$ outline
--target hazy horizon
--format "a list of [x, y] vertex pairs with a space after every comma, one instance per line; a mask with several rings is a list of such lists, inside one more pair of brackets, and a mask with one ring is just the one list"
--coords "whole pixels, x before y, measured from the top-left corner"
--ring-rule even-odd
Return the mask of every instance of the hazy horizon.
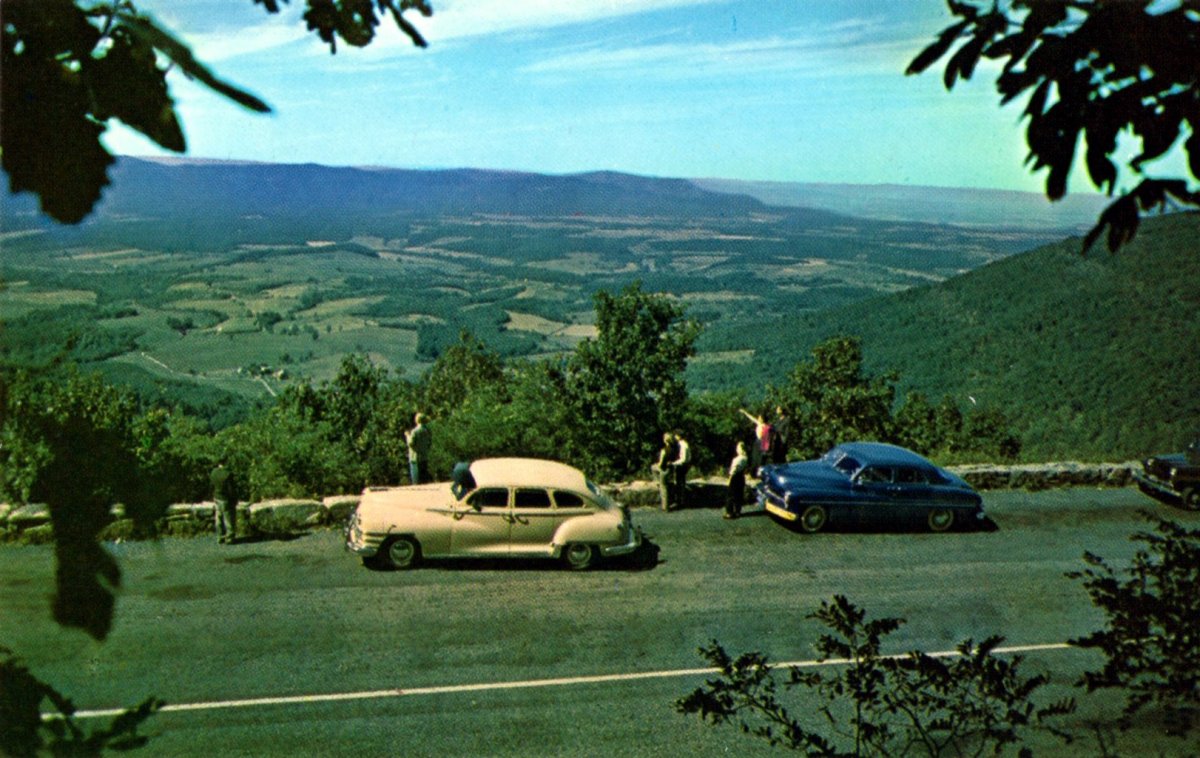
[[[418, 51], [385, 18], [377, 41], [363, 50], [339, 44], [337, 56], [304, 28], [299, 2], [273, 17], [254, 4], [217, 0], [139, 0], [138, 6], [181, 37], [219, 76], [264, 98], [276, 111], [269, 116], [252, 115], [175, 73], [169, 77], [193, 158], [369, 167], [468, 168], [550, 174], [614, 171], [643, 176], [841, 184], [881, 184], [1042, 192], [1044, 175], [1026, 172], [1021, 100], [1001, 110], [993, 87], [994, 62], [982, 61], [974, 79], [946, 93], [939, 70], [907, 78], [906, 64], [952, 20], [942, 0], [849, 0], [833, 3], [732, 0], [618, 0], [580, 5], [502, 3], [497, 0], [434, 0], [434, 17], [410, 16], [431, 44]], [[105, 140], [116, 153], [145, 157], [164, 153], [140, 136], [117, 124]], [[1075, 173], [1070, 189], [1085, 194], [1094, 192], [1083, 173]]]

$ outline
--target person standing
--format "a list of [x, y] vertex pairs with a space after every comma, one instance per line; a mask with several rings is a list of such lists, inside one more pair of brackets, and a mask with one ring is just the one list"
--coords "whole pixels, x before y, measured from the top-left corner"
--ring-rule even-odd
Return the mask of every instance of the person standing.
[[454, 465], [451, 476], [452, 481], [451, 490], [457, 500], [461, 500], [465, 495], [476, 487], [476, 483], [470, 469], [470, 463], [465, 461], [460, 461]]
[[414, 485], [429, 481], [428, 460], [432, 442], [432, 433], [426, 425], [427, 418], [423, 413], [417, 412], [414, 417], [414, 427], [405, 433], [408, 452], [410, 479]]
[[676, 431], [673, 435], [676, 447], [676, 458], [671, 464], [674, 474], [674, 502], [673, 507], [680, 509], [684, 508], [686, 496], [687, 477], [691, 464], [690, 446], [680, 431]]
[[673, 486], [674, 474], [671, 465], [676, 456], [676, 450], [674, 438], [670, 432], [665, 432], [662, 437], [662, 444], [656, 462], [651, 468], [657, 479], [659, 490], [661, 507], [663, 511], [669, 511], [673, 500]]
[[770, 453], [772, 432], [771, 425], [760, 416], [753, 415], [743, 409], [739, 409], [741, 413], [755, 425], [754, 442], [749, 454], [749, 471], [757, 477], [759, 468], [765, 463], [770, 462]]
[[219, 544], [231, 544], [236, 539], [236, 512], [238, 501], [236, 483], [232, 474], [221, 460], [210, 474], [210, 482], [213, 488], [214, 510], [214, 527], [217, 538]]
[[782, 406], [777, 406], [775, 410], [775, 417], [770, 426], [772, 438], [770, 446], [772, 462], [776, 464], [787, 463], [792, 431], [792, 421], [787, 416]]
[[745, 443], [738, 441], [736, 448], [735, 456], [731, 462], [729, 469], [728, 489], [726, 506], [724, 518], [733, 519], [740, 516], [744, 500], [746, 481], [746, 472], [749, 465]]

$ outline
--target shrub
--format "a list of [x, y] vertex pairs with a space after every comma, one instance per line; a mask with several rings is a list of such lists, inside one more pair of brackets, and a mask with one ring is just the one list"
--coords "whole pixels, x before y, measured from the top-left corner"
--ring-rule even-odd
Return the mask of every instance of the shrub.
[[1154, 533], [1140, 532], [1131, 538], [1146, 545], [1135, 553], [1128, 568], [1117, 569], [1089, 551], [1083, 558], [1090, 568], [1067, 574], [1072, 578], [1081, 580], [1092, 600], [1107, 616], [1105, 628], [1080, 639], [1072, 640], [1072, 644], [1101, 651], [1107, 659], [1102, 669], [1085, 673], [1081, 682], [1090, 691], [1105, 688], [1125, 689], [1126, 703], [1119, 725], [1123, 730], [1131, 725], [1133, 716], [1152, 703], [1162, 707], [1168, 734], [1184, 736], [1195, 726], [1200, 697], [1200, 591], [1200, 531], [1146, 514], [1146, 518], [1156, 523]]
[[[1048, 680], [1043, 676], [1024, 677], [1019, 671], [1020, 656], [1005, 660], [994, 654], [1002, 639], [994, 636], [978, 644], [968, 639], [958, 646], [958, 655], [946, 660], [917, 651], [904, 656], [886, 656], [881, 653], [882, 640], [905, 622], [894, 617], [867, 621], [865, 612], [840, 595], [809, 615], [830, 630], [815, 643], [822, 662], [840, 664], [829, 674], [790, 668], [786, 689], [807, 688], [825, 702], [820, 707], [804, 709], [809, 719], [796, 718], [779, 697], [779, 687], [766, 654], [755, 651], [732, 657], [715, 641], [699, 651], [721, 674], [676, 703], [677, 710], [716, 724], [731, 723], [771, 744], [818, 755], [950, 755], [996, 753], [1021, 744], [1023, 731], [1034, 726], [1048, 726], [1048, 719], [1074, 711], [1074, 701], [1066, 700], [1038, 709], [1031, 697]], [[1065, 740], [1067, 734], [1051, 729]]]

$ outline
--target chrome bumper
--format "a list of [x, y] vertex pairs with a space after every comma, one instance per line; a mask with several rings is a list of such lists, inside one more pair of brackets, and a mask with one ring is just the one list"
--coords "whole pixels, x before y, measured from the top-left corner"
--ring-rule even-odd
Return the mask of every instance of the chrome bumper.
[[794, 521], [798, 519], [798, 514], [795, 513], [778, 506], [771, 502], [765, 502], [765, 509], [770, 513], [778, 517], [788, 521]]
[[379, 540], [368, 540], [368, 536], [362, 529], [358, 519], [357, 512], [348, 520], [345, 530], [345, 549], [366, 558], [374, 557], [379, 551]]
[[786, 509], [783, 500], [773, 493], [766, 490], [764, 486], [760, 485], [756, 490], [756, 499], [759, 505], [764, 508], [767, 512], [787, 521], [794, 521], [798, 519], [798, 514]]
[[1168, 483], [1160, 479], [1151, 476], [1142, 471], [1134, 471], [1132, 475], [1139, 485], [1145, 488], [1149, 488], [1167, 496], [1177, 498], [1181, 496], [1180, 492], [1174, 488]]
[[629, 537], [625, 544], [603, 547], [601, 547], [601, 554], [606, 557], [627, 555], [636, 551], [643, 541], [642, 530], [638, 527], [631, 527]]

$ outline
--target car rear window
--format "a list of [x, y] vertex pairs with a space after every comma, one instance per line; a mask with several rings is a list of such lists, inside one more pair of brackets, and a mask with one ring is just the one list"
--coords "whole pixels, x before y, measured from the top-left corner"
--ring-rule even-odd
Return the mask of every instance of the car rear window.
[[554, 500], [558, 507], [563, 508], [574, 508], [583, 507], [585, 503], [584, 499], [575, 493], [555, 490], [554, 495]]

